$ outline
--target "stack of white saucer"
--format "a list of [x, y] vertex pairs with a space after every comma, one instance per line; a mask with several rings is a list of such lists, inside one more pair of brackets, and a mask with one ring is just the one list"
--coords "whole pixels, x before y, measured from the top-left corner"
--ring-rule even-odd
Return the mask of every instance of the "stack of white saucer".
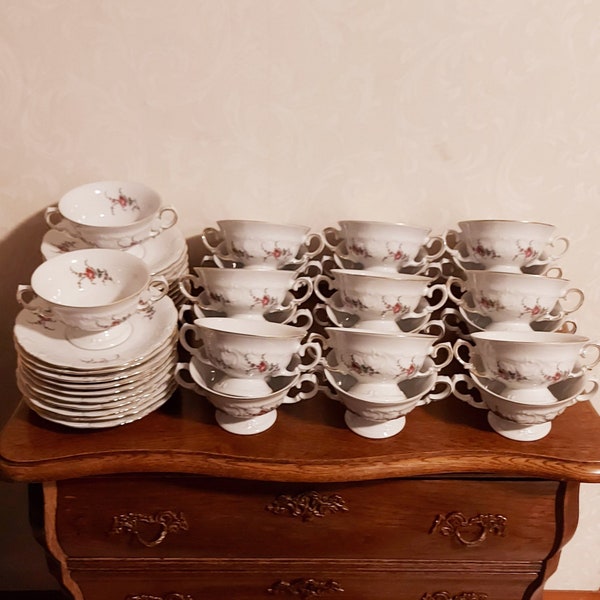
[[142, 418], [166, 402], [175, 390], [174, 369], [177, 362], [177, 311], [172, 300], [166, 294], [168, 287], [165, 278], [150, 275], [147, 265], [140, 259], [118, 250], [94, 248], [74, 251], [51, 258], [39, 265], [32, 275], [30, 284], [19, 285], [17, 298], [24, 308], [17, 316], [13, 332], [18, 361], [16, 373], [18, 386], [28, 406], [44, 419], [66, 426], [78, 428], [105, 428], [124, 424]]
[[140, 419], [158, 408], [171, 396], [176, 386], [172, 375], [177, 361], [177, 326], [176, 311], [171, 300], [166, 296], [154, 305], [152, 314], [140, 314], [132, 316], [133, 335], [120, 346], [105, 350], [75, 350], [65, 337], [64, 326], [59, 323], [50, 324], [38, 319], [28, 309], [23, 309], [17, 317], [14, 329], [14, 339], [18, 357], [17, 382], [27, 404], [44, 419], [74, 428], [106, 428], [124, 424]]
[[[188, 249], [185, 237], [177, 225], [177, 213], [173, 207], [163, 207], [156, 192], [140, 184], [122, 181], [103, 181], [84, 185], [70, 191], [61, 198], [58, 205], [47, 208], [45, 217], [50, 229], [44, 236], [41, 245], [41, 252], [45, 260], [69, 251], [96, 247], [117, 248], [140, 258], [147, 264], [152, 275], [164, 276], [169, 284], [168, 294], [177, 307], [185, 301], [179, 289], [179, 279], [189, 271]], [[112, 214], [107, 205], [95, 206], [89, 199], [105, 203], [107, 198], [118, 206]], [[131, 210], [132, 202], [139, 203], [140, 209]]]

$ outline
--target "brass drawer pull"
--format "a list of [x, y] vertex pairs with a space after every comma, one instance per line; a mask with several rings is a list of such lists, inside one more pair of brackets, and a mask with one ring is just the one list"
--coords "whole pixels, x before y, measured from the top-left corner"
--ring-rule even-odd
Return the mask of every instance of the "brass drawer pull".
[[445, 536], [453, 536], [462, 544], [468, 546], [475, 546], [484, 542], [488, 534], [500, 536], [504, 536], [507, 520], [504, 515], [480, 514], [468, 519], [462, 512], [451, 512], [445, 515], [438, 515], [435, 520], [430, 531], [430, 534], [437, 532]]
[[187, 594], [169, 593], [163, 596], [159, 596], [146, 594], [141, 594], [127, 595], [125, 600], [194, 600], [193, 597]]
[[278, 580], [266, 591], [271, 594], [286, 594], [290, 596], [297, 596], [301, 598], [308, 598], [336, 592], [342, 592], [344, 591], [340, 584], [332, 579], [321, 581], [311, 578], [300, 578], [289, 581]]
[[266, 510], [278, 515], [286, 515], [294, 518], [299, 517], [302, 521], [306, 521], [316, 517], [322, 518], [328, 513], [344, 512], [348, 511], [346, 504], [340, 495], [336, 494], [328, 496], [324, 496], [315, 491], [302, 493], [295, 496], [284, 494], [277, 497], [273, 502], [266, 506]]
[[[187, 531], [189, 527], [186, 518], [182, 513], [176, 514], [171, 511], [161, 511], [152, 515], [134, 513], [128, 513], [119, 515], [113, 517], [113, 525], [110, 533], [114, 534], [129, 533], [135, 536], [138, 542], [144, 546], [149, 548], [157, 546], [164, 541], [168, 533], [176, 533], [182, 531]], [[139, 530], [140, 525], [159, 525], [159, 533], [157, 537], [147, 541], [142, 535]]]
[[191, 595], [185, 594], [173, 593], [169, 593], [164, 596], [160, 596], [145, 594], [141, 594], [127, 595], [125, 600], [194, 600]]
[[446, 591], [439, 591], [432, 594], [427, 593], [422, 596], [421, 600], [488, 600], [488, 595], [484, 593], [472, 592], [462, 592], [458, 594], [453, 595]]

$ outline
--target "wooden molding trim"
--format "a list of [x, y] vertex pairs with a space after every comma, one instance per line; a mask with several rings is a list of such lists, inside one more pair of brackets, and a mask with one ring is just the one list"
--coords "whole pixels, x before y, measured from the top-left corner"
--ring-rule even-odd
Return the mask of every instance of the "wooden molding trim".
[[[17, 592], [0, 591], [0, 600], [64, 600], [64, 597], [57, 591], [31, 591], [29, 592], [25, 591]], [[600, 591], [578, 591], [544, 591], [543, 600], [600, 600]]]
[[544, 591], [543, 600], [600, 600], [600, 591], [566, 591]]

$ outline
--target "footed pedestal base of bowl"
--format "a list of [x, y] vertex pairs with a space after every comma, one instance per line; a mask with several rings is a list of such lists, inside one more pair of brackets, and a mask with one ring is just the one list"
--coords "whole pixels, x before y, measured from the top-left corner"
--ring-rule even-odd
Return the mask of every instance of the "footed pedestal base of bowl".
[[272, 410], [264, 414], [247, 418], [235, 417], [217, 409], [215, 415], [218, 425], [224, 430], [237, 435], [252, 435], [260, 433], [270, 428], [275, 422], [277, 418], [277, 410]]
[[537, 424], [522, 424], [502, 418], [489, 410], [487, 417], [488, 422], [494, 431], [509, 439], [517, 441], [533, 441], [538, 440], [546, 436], [550, 432], [552, 425], [550, 421]]
[[512, 331], [531, 332], [532, 330], [530, 322], [526, 321], [518, 320], [511, 321], [493, 321], [484, 328], [488, 331]]
[[396, 383], [390, 382], [369, 383], [357, 382], [350, 390], [351, 393], [357, 396], [364, 398], [378, 399], [383, 397], [386, 398], [394, 398], [403, 399], [405, 396]]
[[267, 382], [261, 378], [238, 378], [225, 375], [222, 379], [214, 384], [214, 390], [222, 394], [226, 395], [242, 397], [260, 397], [270, 394], [272, 391]]
[[350, 411], [346, 410], [344, 416], [345, 422], [349, 429], [358, 435], [366, 438], [375, 439], [383, 439], [391, 437], [399, 433], [404, 428], [406, 421], [406, 417], [402, 416], [388, 421], [374, 421], [363, 418]]
[[400, 331], [395, 319], [375, 319], [371, 320], [359, 320], [354, 326], [354, 327], [371, 331], [377, 331], [387, 333], [399, 333]]
[[65, 336], [70, 343], [79, 348], [86, 350], [100, 350], [112, 348], [126, 341], [132, 333], [132, 327], [128, 320], [117, 325], [98, 331], [87, 331], [76, 327], [70, 326], [66, 327]]

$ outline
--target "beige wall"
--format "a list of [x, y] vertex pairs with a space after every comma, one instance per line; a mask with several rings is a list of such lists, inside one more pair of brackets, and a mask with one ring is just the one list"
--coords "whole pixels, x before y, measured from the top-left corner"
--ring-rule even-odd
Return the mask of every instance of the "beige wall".
[[[586, 303], [578, 314], [580, 332], [599, 337], [600, 267], [598, 256], [600, 137], [600, 0], [0, 0], [0, 307], [0, 375], [5, 395], [0, 414], [4, 421], [16, 403], [11, 328], [17, 308], [13, 293], [40, 261], [39, 242], [45, 230], [41, 211], [72, 186], [99, 179], [132, 179], [148, 183], [178, 208], [184, 233], [192, 237], [219, 218], [245, 217], [306, 223], [317, 230], [342, 218], [366, 218], [429, 225], [437, 234], [464, 218], [492, 217], [540, 220], [554, 223], [573, 243], [561, 263], [568, 278], [586, 290]], [[26, 526], [25, 486], [0, 485], [0, 588], [35, 588], [49, 585], [42, 557]], [[556, 589], [597, 589], [600, 585], [600, 485], [583, 487], [581, 524], [548, 587]]]

